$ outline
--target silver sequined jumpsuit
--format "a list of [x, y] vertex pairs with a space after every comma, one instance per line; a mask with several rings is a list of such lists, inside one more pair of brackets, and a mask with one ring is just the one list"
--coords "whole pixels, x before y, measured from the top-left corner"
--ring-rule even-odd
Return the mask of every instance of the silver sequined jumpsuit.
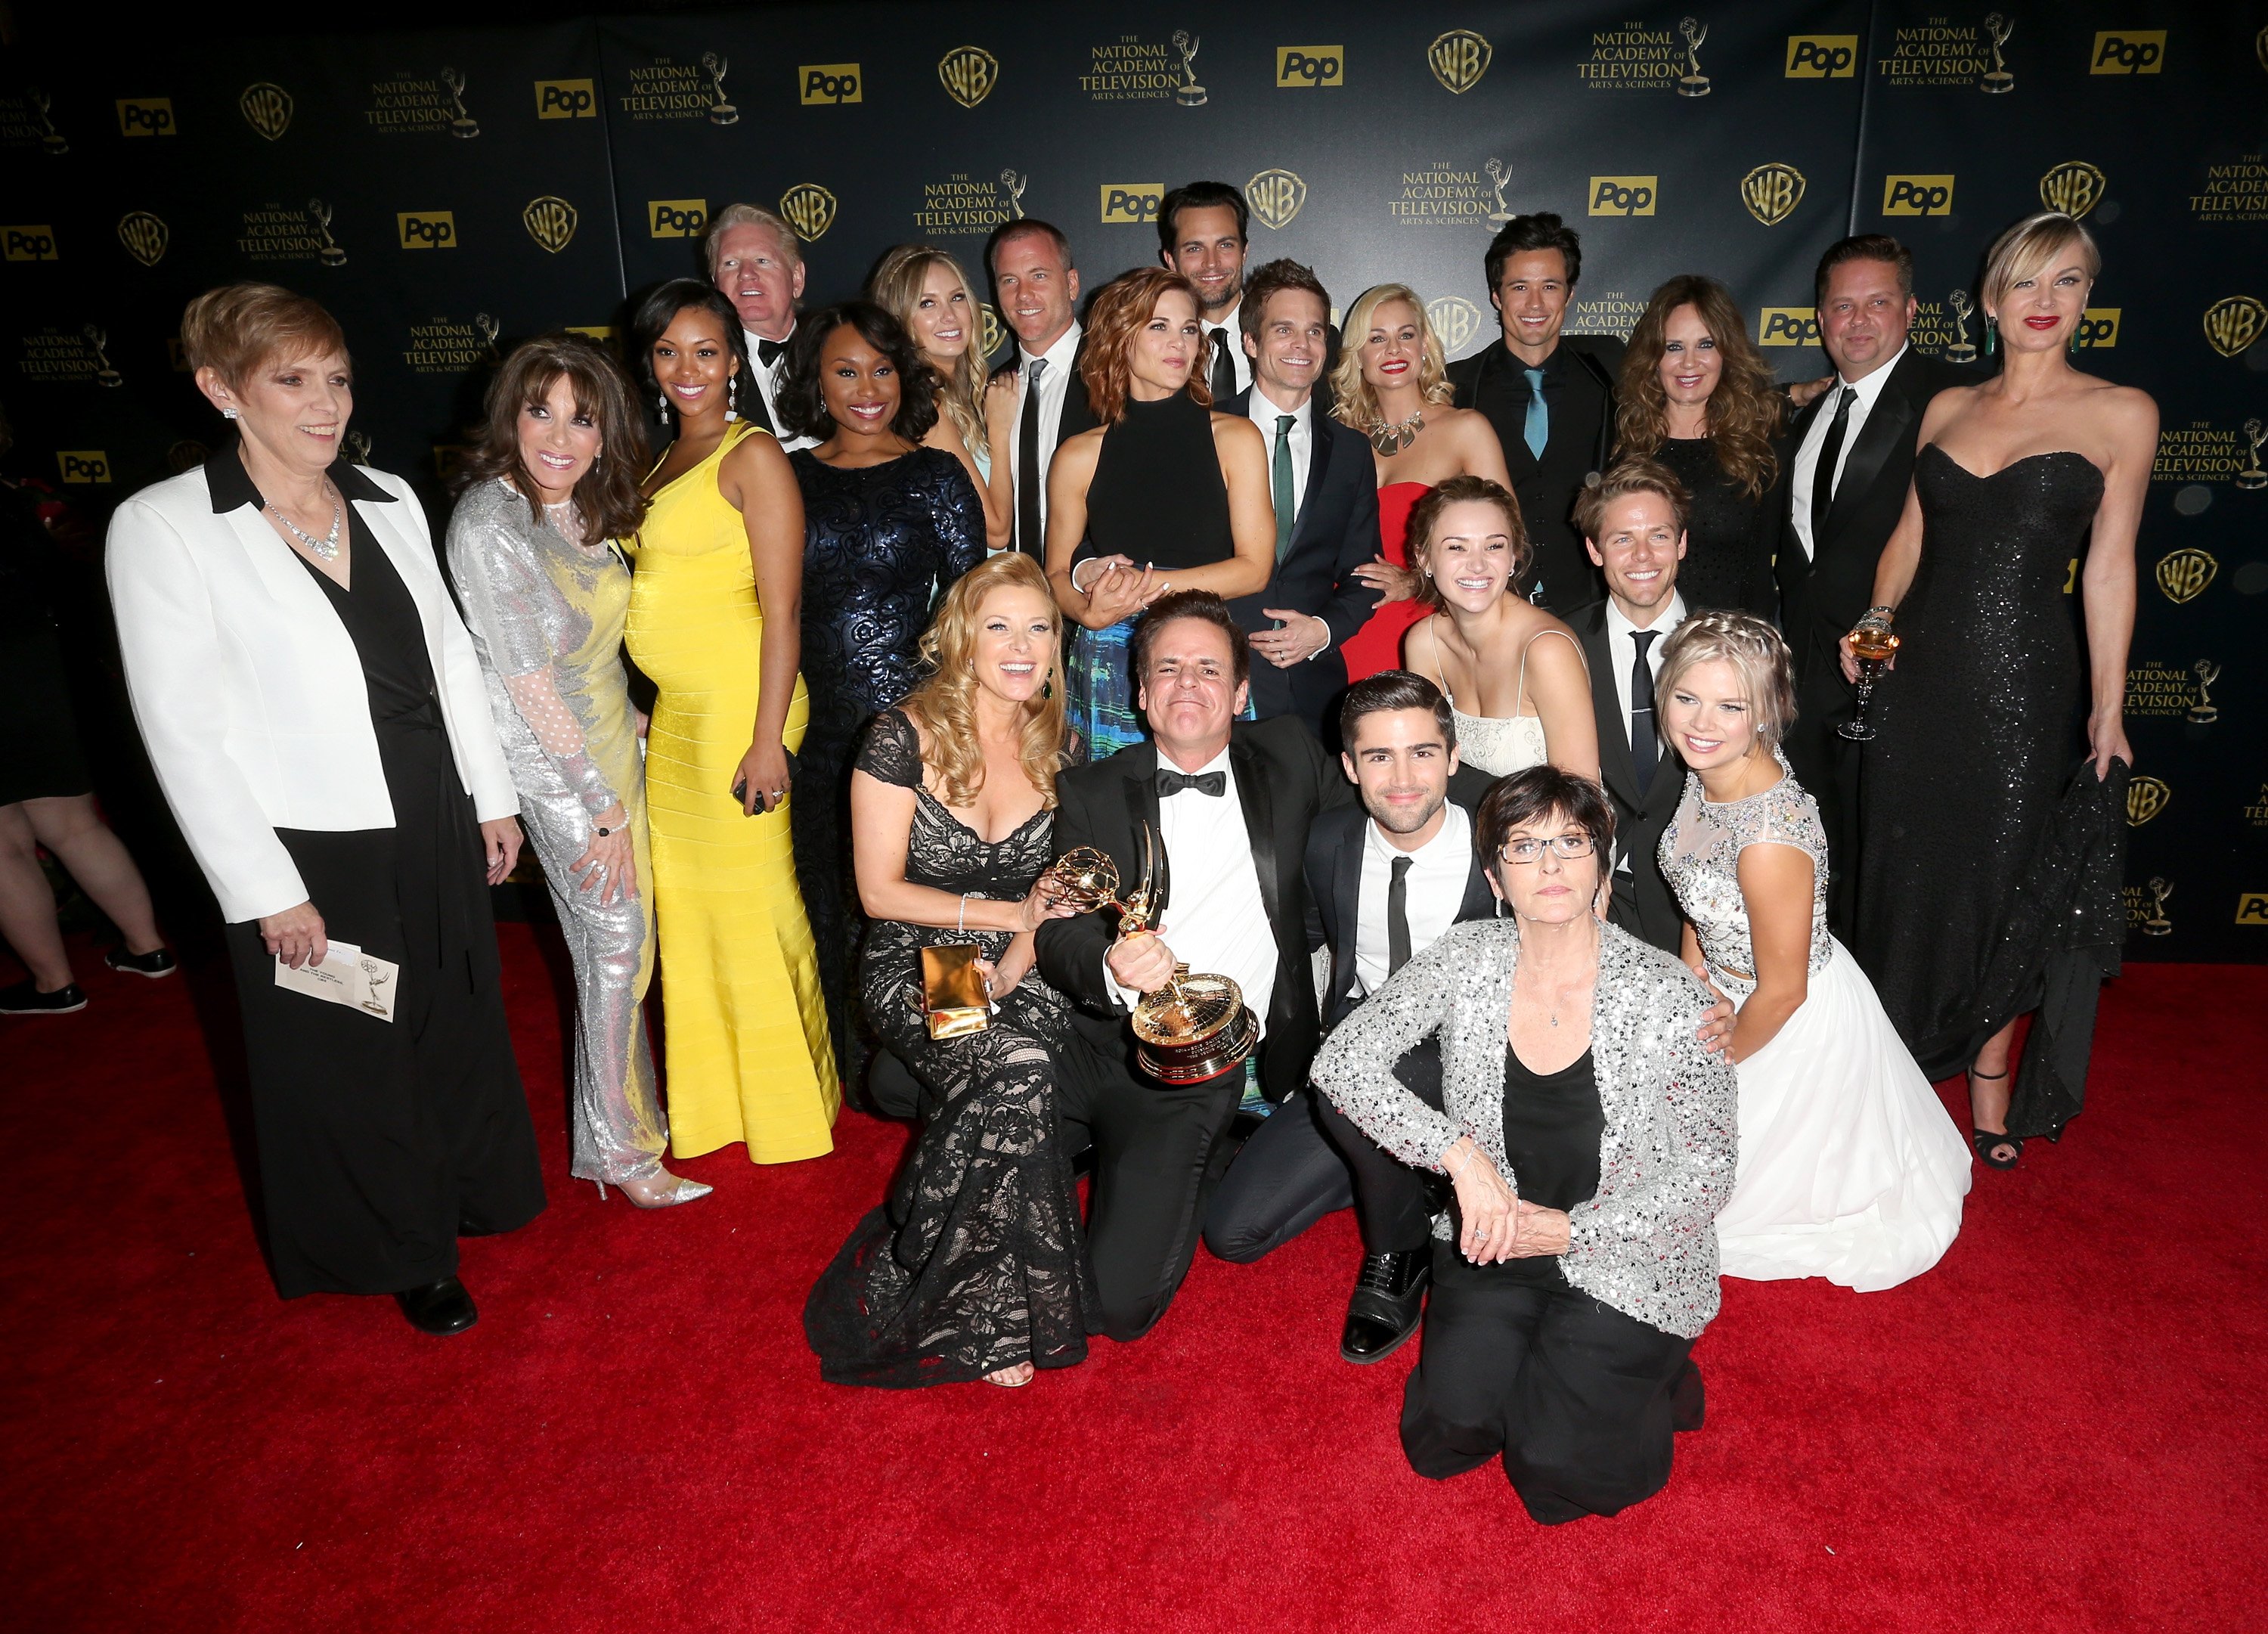
[[[447, 531], [447, 558], [482, 663], [492, 713], [521, 799], [520, 819], [548, 880], [573, 967], [577, 992], [572, 1084], [573, 1175], [610, 1184], [658, 1174], [667, 1135], [642, 1013], [655, 946], [644, 784], [621, 650], [631, 575], [611, 544], [589, 551], [561, 534], [561, 524], [580, 534], [571, 511], [553, 511], [538, 527], [527, 502], [498, 480], [471, 488], [459, 502]], [[601, 908], [602, 886], [584, 891], [570, 868], [590, 843], [594, 820], [619, 802], [628, 813], [638, 879], [637, 895]]]

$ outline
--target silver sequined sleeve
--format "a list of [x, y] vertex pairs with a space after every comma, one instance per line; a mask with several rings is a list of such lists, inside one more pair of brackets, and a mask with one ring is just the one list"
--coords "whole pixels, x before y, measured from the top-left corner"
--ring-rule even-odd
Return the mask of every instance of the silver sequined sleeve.
[[1314, 1058], [1310, 1078], [1336, 1108], [1383, 1150], [1406, 1165], [1440, 1171], [1442, 1156], [1462, 1132], [1452, 1121], [1412, 1093], [1394, 1073], [1394, 1066], [1410, 1048], [1440, 1030], [1457, 978], [1462, 939], [1448, 935], [1415, 956], [1334, 1028]]

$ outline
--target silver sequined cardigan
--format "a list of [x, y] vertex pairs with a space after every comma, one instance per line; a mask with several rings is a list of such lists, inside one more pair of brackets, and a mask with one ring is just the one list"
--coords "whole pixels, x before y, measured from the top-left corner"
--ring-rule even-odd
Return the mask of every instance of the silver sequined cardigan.
[[[1733, 1064], [1701, 1047], [1697, 1032], [1713, 997], [1676, 959], [1609, 925], [1602, 925], [1592, 1030], [1594, 1077], [1605, 1118], [1597, 1195], [1570, 1211], [1571, 1241], [1560, 1262], [1568, 1284], [1619, 1311], [1680, 1337], [1696, 1337], [1719, 1309], [1719, 1257], [1714, 1220], [1734, 1186], [1737, 1154], [1736, 1081]], [[1517, 922], [1508, 917], [1457, 924], [1404, 967], [1334, 1029], [1313, 1063], [1312, 1081], [1382, 1149], [1411, 1166], [1442, 1170], [1440, 1157], [1462, 1133], [1471, 1136], [1516, 1189], [1502, 1144], [1506, 1027], [1519, 945]], [[1446, 1115], [1427, 1106], [1393, 1077], [1394, 1064], [1419, 1040], [1440, 1034]], [[1447, 1240], [1452, 1231], [1446, 1215], [1435, 1221], [1434, 1234]]]

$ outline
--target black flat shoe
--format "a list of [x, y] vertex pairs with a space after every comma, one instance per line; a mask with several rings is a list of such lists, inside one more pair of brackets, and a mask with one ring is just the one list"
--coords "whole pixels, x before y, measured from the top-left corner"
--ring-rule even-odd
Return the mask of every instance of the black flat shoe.
[[1342, 1335], [1341, 1357], [1351, 1364], [1366, 1365], [1383, 1359], [1415, 1335], [1421, 1319], [1425, 1293], [1431, 1279], [1429, 1248], [1366, 1255], [1350, 1303]]
[[34, 981], [27, 979], [0, 990], [0, 1015], [25, 1016], [68, 1014], [85, 1009], [88, 1000], [84, 991], [76, 983], [67, 983], [63, 988], [49, 993], [39, 990]]
[[105, 954], [105, 964], [114, 971], [156, 979], [171, 975], [179, 967], [171, 951], [162, 947], [147, 953], [135, 954], [122, 947]]
[[405, 1318], [420, 1331], [438, 1336], [452, 1335], [466, 1330], [476, 1323], [478, 1313], [468, 1293], [456, 1276], [451, 1276], [421, 1287], [398, 1292], [394, 1295]]

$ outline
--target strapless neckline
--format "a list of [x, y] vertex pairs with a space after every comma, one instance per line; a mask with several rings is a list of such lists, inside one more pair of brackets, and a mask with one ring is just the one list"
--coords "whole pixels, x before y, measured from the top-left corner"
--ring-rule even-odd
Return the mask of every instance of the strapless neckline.
[[2098, 469], [2084, 454], [2070, 450], [2048, 451], [2024, 455], [1988, 475], [1977, 474], [1962, 465], [1939, 444], [1932, 443], [1924, 451], [1936, 453], [1957, 471], [1975, 482], [1989, 482], [2031, 460], [2066, 458], [2079, 460], [2093, 469]]

